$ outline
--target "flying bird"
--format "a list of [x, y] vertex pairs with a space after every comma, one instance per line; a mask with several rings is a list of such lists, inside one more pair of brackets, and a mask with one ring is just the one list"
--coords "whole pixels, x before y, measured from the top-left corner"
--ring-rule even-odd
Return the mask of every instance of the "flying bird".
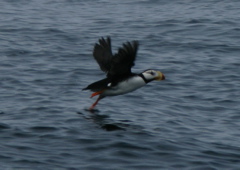
[[118, 49], [118, 53], [112, 55], [111, 42], [110, 37], [104, 38], [99, 39], [99, 42], [95, 44], [93, 51], [93, 55], [95, 59], [99, 65], [101, 70], [106, 73], [106, 78], [93, 83], [89, 85], [82, 90], [89, 90], [93, 91], [91, 98], [95, 96], [100, 95], [88, 110], [93, 110], [99, 101], [105, 97], [109, 96], [113, 96], [120, 95], [131, 92], [141, 87], [154, 80], [164, 80], [165, 78], [164, 74], [159, 71], [154, 70], [150, 69], [146, 70], [140, 74], [132, 73], [131, 69], [134, 65], [134, 61], [135, 61], [139, 44], [137, 41], [128, 42], [124, 43], [122, 47]]

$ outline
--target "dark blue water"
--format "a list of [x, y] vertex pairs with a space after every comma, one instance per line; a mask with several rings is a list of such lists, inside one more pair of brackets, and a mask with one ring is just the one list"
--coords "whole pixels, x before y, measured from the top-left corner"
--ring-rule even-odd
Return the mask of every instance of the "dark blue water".
[[[96, 170], [115, 169], [219, 169], [240, 169], [240, 44], [240, 2], [232, 0], [228, 1], [202, 1], [128, 0], [124, 1], [96, 0], [91, 1], [71, 0], [54, 0], [32, 1], [2, 0], [0, 4], [1, 8], [0, 13], [0, 169], [36, 169], [40, 170], [65, 169], [92, 169]], [[128, 94], [101, 100], [97, 108], [100, 111], [93, 114], [85, 110], [96, 100], [88, 98], [91, 93], [81, 91], [86, 85], [105, 77], [92, 57], [92, 50], [93, 46], [101, 36], [111, 36], [114, 52], [124, 41], [139, 40], [140, 46], [134, 72], [140, 72], [149, 68], [162, 71], [166, 77], [166, 81], [152, 82], [145, 87]]]

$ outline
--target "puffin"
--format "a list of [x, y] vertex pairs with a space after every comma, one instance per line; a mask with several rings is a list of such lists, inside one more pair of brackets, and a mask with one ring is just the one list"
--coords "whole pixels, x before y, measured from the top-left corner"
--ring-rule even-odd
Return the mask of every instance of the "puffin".
[[93, 110], [100, 100], [108, 96], [115, 96], [125, 94], [136, 90], [144, 86], [150, 82], [155, 80], [159, 81], [161, 80], [165, 80], [165, 76], [162, 72], [151, 69], [146, 70], [141, 73], [133, 73], [130, 69], [134, 66], [134, 62], [136, 58], [137, 52], [139, 46], [139, 42], [135, 41], [123, 43], [122, 47], [119, 48], [116, 54], [112, 54], [111, 39], [110, 37], [103, 38], [102, 36], [94, 46], [93, 52], [93, 56], [96, 61], [100, 67], [101, 70], [106, 73], [106, 78], [100, 80], [93, 83], [82, 89], [83, 90], [89, 90], [93, 92], [91, 98], [98, 95], [97, 100], [93, 103], [89, 109], [90, 111]]

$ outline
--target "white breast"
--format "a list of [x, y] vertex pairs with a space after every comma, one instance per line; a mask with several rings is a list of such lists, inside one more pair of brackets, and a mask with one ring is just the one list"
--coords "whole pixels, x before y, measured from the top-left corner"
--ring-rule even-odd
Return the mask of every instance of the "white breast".
[[134, 76], [136, 77], [133, 77], [127, 80], [120, 83], [116, 86], [104, 91], [102, 94], [102, 95], [107, 96], [112, 96], [119, 95], [131, 92], [139, 88], [144, 86], [146, 84], [142, 78], [138, 76]]

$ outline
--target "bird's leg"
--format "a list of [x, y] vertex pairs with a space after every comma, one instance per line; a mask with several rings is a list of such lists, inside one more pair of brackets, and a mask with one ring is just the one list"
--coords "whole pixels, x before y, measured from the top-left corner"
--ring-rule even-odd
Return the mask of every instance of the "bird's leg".
[[102, 91], [97, 91], [99, 92], [92, 93], [91, 98], [104, 92], [104, 90], [100, 90]]
[[102, 97], [100, 95], [98, 98], [92, 105], [89, 109], [89, 110], [93, 110], [95, 106], [96, 106], [100, 99], [102, 99]]

